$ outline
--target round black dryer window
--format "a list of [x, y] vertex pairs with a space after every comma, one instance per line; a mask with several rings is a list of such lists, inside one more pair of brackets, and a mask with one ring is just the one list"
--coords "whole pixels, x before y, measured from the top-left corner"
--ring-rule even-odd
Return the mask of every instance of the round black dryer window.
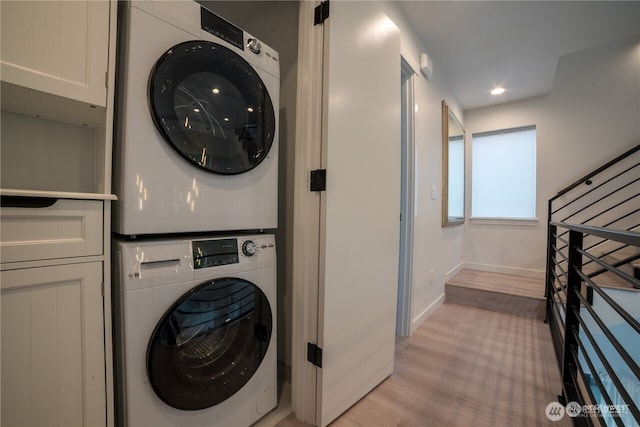
[[156, 326], [149, 343], [147, 354], [147, 370], [151, 385], [160, 399], [172, 407], [183, 410], [198, 410], [211, 407], [224, 401], [240, 390], [250, 379], [258, 369], [267, 352], [272, 332], [272, 313], [267, 298], [257, 286], [245, 280], [234, 278], [222, 278], [206, 282], [192, 289], [181, 297], [168, 311]]
[[151, 73], [149, 83], [150, 102], [154, 123], [164, 139], [191, 163], [210, 172], [229, 175], [244, 173], [256, 167], [265, 159], [272, 145], [275, 133], [275, 114], [267, 88], [255, 69], [246, 61], [228, 48], [212, 42], [202, 41], [190, 41], [176, 45], [165, 53], [156, 63]]

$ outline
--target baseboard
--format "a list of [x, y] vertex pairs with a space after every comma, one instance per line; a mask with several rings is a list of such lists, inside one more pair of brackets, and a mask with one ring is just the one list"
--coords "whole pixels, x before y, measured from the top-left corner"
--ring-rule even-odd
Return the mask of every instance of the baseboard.
[[438, 298], [417, 316], [413, 320], [411, 325], [411, 329], [410, 333], [412, 333], [444, 302], [445, 298], [445, 293], [443, 292]]
[[464, 268], [464, 263], [460, 262], [462, 263], [460, 263], [448, 272], [446, 273], [445, 278], [445, 283], [449, 281], [452, 278]]
[[461, 265], [461, 269], [466, 269], [483, 271], [507, 274], [519, 276], [530, 277], [535, 278], [544, 279], [545, 275], [545, 271], [543, 270], [526, 269], [514, 267], [491, 265], [487, 264], [475, 263], [463, 262]]

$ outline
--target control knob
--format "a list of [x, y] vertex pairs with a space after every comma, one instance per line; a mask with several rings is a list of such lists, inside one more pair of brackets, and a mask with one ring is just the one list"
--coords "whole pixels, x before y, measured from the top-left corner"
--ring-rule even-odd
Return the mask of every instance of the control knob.
[[261, 42], [257, 39], [253, 38], [249, 38], [247, 41], [247, 47], [255, 54], [260, 54], [261, 50]]
[[242, 247], [242, 251], [244, 255], [249, 257], [254, 255], [255, 254], [257, 250], [257, 246], [256, 245], [253, 241], [249, 240], [248, 240], [243, 243]]

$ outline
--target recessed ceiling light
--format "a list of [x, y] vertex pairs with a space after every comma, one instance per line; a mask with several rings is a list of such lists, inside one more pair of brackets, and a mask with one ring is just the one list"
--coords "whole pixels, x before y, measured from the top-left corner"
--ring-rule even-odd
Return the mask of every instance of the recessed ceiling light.
[[501, 87], [497, 87], [490, 91], [490, 93], [493, 95], [499, 95], [505, 92], [505, 89]]

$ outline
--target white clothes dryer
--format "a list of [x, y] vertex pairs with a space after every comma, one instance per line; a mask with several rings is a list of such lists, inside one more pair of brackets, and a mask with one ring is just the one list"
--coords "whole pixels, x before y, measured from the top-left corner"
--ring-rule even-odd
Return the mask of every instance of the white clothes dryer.
[[114, 187], [118, 200], [114, 205], [114, 232], [124, 235], [138, 235], [239, 230], [261, 230], [277, 228], [279, 70], [278, 53], [251, 35], [193, 1], [134, 1], [120, 4], [120, 26], [116, 141], [114, 156]]
[[199, 238], [195, 240], [168, 240], [122, 241], [114, 245], [115, 278], [118, 282], [114, 294], [115, 317], [116, 401], [117, 425], [133, 427], [247, 427], [275, 407], [277, 403], [276, 296], [276, 258], [275, 239], [273, 235]]

